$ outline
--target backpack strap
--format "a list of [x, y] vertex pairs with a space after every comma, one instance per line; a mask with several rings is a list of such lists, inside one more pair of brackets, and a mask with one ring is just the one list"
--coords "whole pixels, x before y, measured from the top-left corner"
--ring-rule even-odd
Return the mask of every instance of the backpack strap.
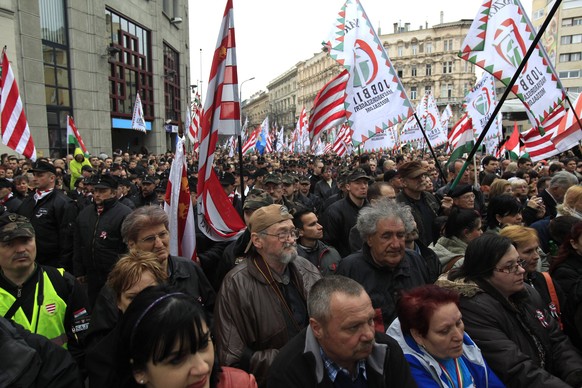
[[449, 261], [444, 268], [443, 267], [442, 273], [446, 273], [450, 271], [455, 264], [461, 259], [465, 256], [463, 255], [459, 255], [454, 257], [450, 260]]
[[556, 318], [559, 324], [561, 330], [563, 330], [563, 324], [561, 318], [561, 312], [559, 300], [557, 295], [553, 281], [549, 273], [547, 272], [541, 272], [545, 279], [550, 296], [552, 302], [556, 309]]

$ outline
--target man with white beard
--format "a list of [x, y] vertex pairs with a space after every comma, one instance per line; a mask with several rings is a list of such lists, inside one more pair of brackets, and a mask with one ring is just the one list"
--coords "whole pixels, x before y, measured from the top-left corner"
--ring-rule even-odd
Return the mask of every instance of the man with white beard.
[[274, 204], [257, 209], [251, 217], [248, 225], [251, 235], [251, 239], [247, 247], [245, 260], [227, 274], [218, 293], [215, 308], [215, 332], [220, 364], [239, 368], [254, 374], [260, 387], [263, 383], [271, 363], [282, 347], [308, 324], [306, 300], [310, 288], [321, 276], [319, 270], [306, 259], [297, 255], [296, 242], [298, 234], [288, 210], [285, 206]]

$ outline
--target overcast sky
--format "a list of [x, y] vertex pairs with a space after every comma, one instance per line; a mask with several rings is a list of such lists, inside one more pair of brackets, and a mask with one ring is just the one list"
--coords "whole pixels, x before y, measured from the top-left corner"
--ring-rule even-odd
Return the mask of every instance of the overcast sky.
[[[292, 1], [270, 0], [233, 0], [235, 34], [239, 84], [252, 77], [256, 79], [245, 83], [242, 89], [243, 99], [260, 90], [267, 90], [267, 84], [299, 62], [310, 58], [321, 49], [321, 43], [331, 31], [336, 17], [345, 0], [298, 0]], [[383, 34], [393, 32], [393, 22], [411, 23], [411, 29], [416, 29], [427, 22], [430, 27], [440, 22], [440, 11], [444, 13], [444, 23], [464, 19], [474, 19], [483, 0], [360, 0], [376, 31], [379, 25]], [[190, 30], [190, 47], [191, 85], [203, 80], [202, 90], [205, 97], [211, 63], [225, 6], [227, 0], [189, 0]], [[531, 18], [531, 0], [523, 0], [523, 4]]]

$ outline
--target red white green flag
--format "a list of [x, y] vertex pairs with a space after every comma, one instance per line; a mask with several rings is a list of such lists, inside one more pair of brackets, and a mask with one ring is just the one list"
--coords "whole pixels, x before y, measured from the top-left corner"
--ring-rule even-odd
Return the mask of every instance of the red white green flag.
[[[532, 43], [535, 36], [535, 32], [519, 0], [508, 0], [500, 1], [484, 0], [461, 47], [460, 57], [482, 68], [504, 84], [508, 85]], [[561, 84], [541, 44], [538, 44], [511, 90], [523, 103], [535, 121], [532, 125], [541, 128], [545, 118], [561, 104], [565, 97]]]
[[76, 148], [80, 148], [83, 152], [86, 157], [90, 155], [78, 131], [74, 122], [73, 117], [67, 115], [67, 144], [74, 144]]
[[355, 146], [378, 133], [383, 133], [386, 129], [407, 118], [413, 114], [412, 106], [383, 46], [368, 18], [359, 0], [347, 0], [339, 12], [329, 37], [324, 44], [329, 51], [329, 55], [349, 71], [349, 78], [346, 90], [347, 95], [345, 106], [349, 125], [354, 131], [353, 138]]

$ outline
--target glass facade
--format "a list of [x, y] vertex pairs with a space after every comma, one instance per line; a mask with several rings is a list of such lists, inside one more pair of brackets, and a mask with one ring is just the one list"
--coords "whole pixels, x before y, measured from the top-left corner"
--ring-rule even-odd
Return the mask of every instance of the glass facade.
[[179, 82], [180, 78], [179, 67], [179, 53], [166, 43], [164, 43], [164, 85], [165, 107], [165, 118], [172, 120], [173, 124], [177, 125], [180, 117], [180, 86]]
[[66, 116], [72, 114], [73, 109], [71, 89], [69, 61], [69, 45], [67, 33], [66, 0], [39, 0], [40, 21], [43, 53], [43, 66], [45, 85], [45, 96], [47, 115], [49, 146], [50, 157], [62, 157], [67, 153], [66, 135]]
[[106, 29], [110, 43], [109, 54], [110, 75], [109, 80], [109, 87], [111, 111], [112, 117], [125, 118], [131, 118], [136, 95], [139, 91], [146, 120], [153, 120], [154, 116], [153, 109], [154, 100], [153, 91], [153, 82], [151, 52], [151, 32], [118, 14], [111, 10], [106, 10]]

